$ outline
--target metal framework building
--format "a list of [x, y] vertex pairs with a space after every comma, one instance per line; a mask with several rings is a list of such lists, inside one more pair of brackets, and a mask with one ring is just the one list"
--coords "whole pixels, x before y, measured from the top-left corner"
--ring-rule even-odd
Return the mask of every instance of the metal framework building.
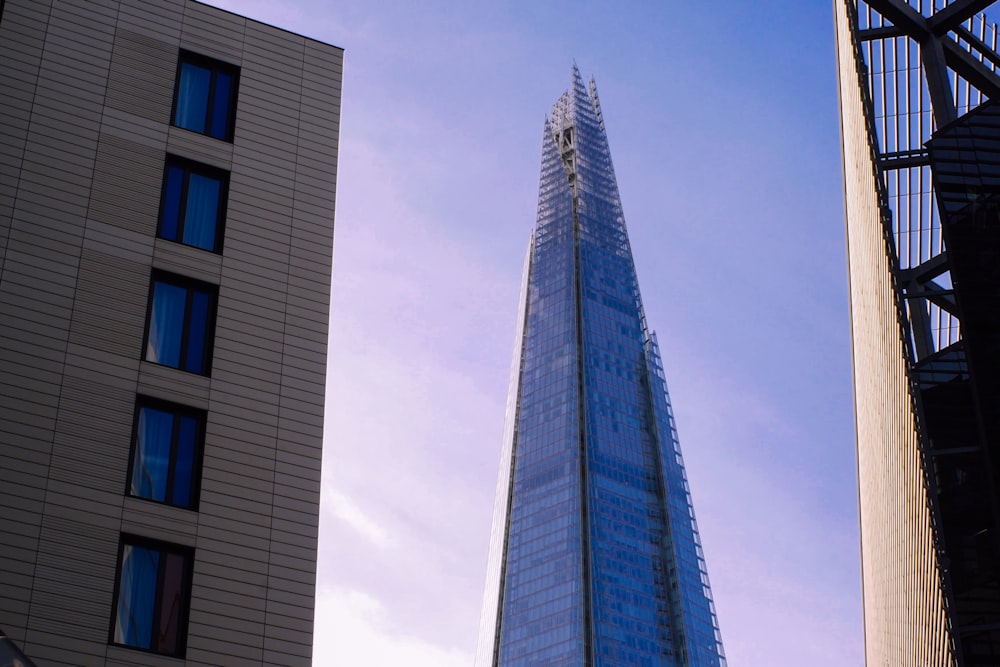
[[991, 0], [835, 0], [852, 327], [866, 651], [868, 665], [1000, 665], [1000, 268], [1000, 105], [1000, 56]]

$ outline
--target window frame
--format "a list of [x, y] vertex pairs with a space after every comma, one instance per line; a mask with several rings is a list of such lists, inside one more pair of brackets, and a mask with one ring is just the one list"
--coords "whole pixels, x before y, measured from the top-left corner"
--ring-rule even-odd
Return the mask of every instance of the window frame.
[[[172, 507], [197, 512], [199, 507], [201, 478], [207, 422], [207, 411], [161, 399], [155, 398], [140, 394], [136, 398], [133, 420], [132, 435], [125, 490], [125, 496]], [[140, 413], [145, 408], [170, 413], [173, 418], [166, 485], [167, 489], [167, 498], [163, 501], [133, 493], [134, 468], [139, 441]], [[190, 503], [186, 505], [176, 504], [172, 499], [176, 477], [178, 446], [180, 438], [179, 420], [184, 417], [194, 418], [197, 422], [192, 462], [190, 485]]]
[[[222, 254], [228, 203], [230, 172], [220, 168], [168, 153], [165, 158], [156, 236], [165, 240], [216, 254]], [[183, 242], [183, 233], [187, 210], [187, 202], [190, 178], [193, 173], [220, 181], [219, 203], [216, 222], [214, 243], [211, 249]], [[178, 203], [177, 238], [171, 239], [163, 236], [164, 217], [168, 196], [168, 186], [170, 170], [173, 165], [183, 170], [180, 199]]]
[[[195, 548], [163, 541], [128, 533], [121, 533], [118, 544], [114, 590], [107, 644], [145, 653], [184, 659], [186, 653], [192, 591]], [[116, 641], [115, 636], [118, 625], [121, 589], [126, 545], [157, 552], [161, 556], [158, 560], [151, 620], [151, 646], [148, 648]], [[152, 640], [160, 623], [163, 602], [166, 559], [162, 557], [165, 553], [183, 557], [183, 567], [181, 583], [182, 603], [178, 610], [177, 633], [175, 645], [172, 651], [154, 648]]]
[[[142, 361], [208, 378], [211, 374], [214, 348], [214, 340], [219, 298], [219, 289], [216, 285], [178, 274], [154, 268], [151, 272], [147, 301], [144, 332], [140, 357]], [[175, 366], [147, 359], [150, 331], [154, 307], [155, 287], [160, 282], [185, 289], [188, 293], [185, 303], [179, 356], [181, 361], [180, 365]], [[209, 310], [204, 331], [205, 347], [203, 351], [203, 368], [200, 372], [186, 369], [183, 364], [189, 348], [192, 301], [190, 294], [194, 291], [201, 291], [209, 296]]]
[[[178, 49], [178, 55], [170, 118], [170, 125], [197, 134], [229, 143], [234, 143], [236, 114], [239, 90], [239, 82], [241, 70], [240, 66], [184, 49]], [[176, 118], [181, 82], [182, 67], [186, 63], [211, 71], [211, 76], [205, 112], [205, 123], [206, 131], [201, 132], [177, 125]], [[210, 130], [216, 90], [216, 74], [220, 71], [227, 73], [232, 77], [232, 84], [229, 103], [226, 135], [222, 137], [215, 137]]]

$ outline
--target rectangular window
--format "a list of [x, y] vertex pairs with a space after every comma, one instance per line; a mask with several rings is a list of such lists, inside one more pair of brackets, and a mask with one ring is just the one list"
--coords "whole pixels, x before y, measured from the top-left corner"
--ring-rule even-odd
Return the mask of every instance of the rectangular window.
[[165, 170], [158, 235], [162, 238], [214, 252], [220, 252], [228, 183], [228, 175], [225, 171], [173, 156], [168, 156]]
[[213, 285], [171, 274], [154, 271], [151, 283], [144, 352], [144, 360], [202, 375], [210, 375], [211, 351], [218, 289]]
[[205, 427], [205, 413], [197, 409], [139, 396], [136, 408], [128, 490], [129, 495], [189, 509], [196, 509]]
[[174, 102], [173, 125], [225, 141], [232, 142], [239, 71], [238, 67], [186, 51], [180, 51]]
[[119, 575], [116, 583], [115, 604], [109, 641], [111, 643], [182, 658], [185, 652], [187, 619], [189, 608], [193, 552], [190, 548], [122, 534], [119, 552]]

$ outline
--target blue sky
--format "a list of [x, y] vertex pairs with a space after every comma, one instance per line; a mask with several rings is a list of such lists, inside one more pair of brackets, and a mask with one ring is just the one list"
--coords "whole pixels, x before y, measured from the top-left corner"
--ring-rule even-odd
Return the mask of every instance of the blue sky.
[[380, 2], [376, 0], [214, 0], [213, 4], [346, 48], [332, 299], [315, 665], [469, 666], [476, 640], [522, 260], [535, 214], [542, 122], [553, 101], [569, 86], [572, 63], [597, 81], [648, 320], [659, 336], [727, 655], [732, 666], [837, 666], [863, 663], [848, 309], [831, 4], [784, 0], [697, 2]]

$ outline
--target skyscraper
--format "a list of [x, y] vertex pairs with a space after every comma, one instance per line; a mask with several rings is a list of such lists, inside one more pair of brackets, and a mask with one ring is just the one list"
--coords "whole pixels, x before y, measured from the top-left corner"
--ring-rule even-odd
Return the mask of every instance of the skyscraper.
[[0, 0], [0, 629], [41, 667], [115, 665], [309, 665], [311, 660], [328, 317], [342, 61], [342, 49], [189, 0]]
[[647, 330], [595, 83], [585, 86], [574, 66], [572, 88], [556, 102], [544, 126], [538, 213], [526, 260], [495, 508], [477, 664], [483, 666], [528, 665], [725, 665], [725, 660], [655, 335]]
[[1000, 291], [1000, 188], [1000, 83], [997, 27], [989, 16], [992, 0], [923, 1], [919, 0], [835, 0], [851, 309], [866, 655], [869, 666], [1000, 665], [1000, 323], [997, 296]]

